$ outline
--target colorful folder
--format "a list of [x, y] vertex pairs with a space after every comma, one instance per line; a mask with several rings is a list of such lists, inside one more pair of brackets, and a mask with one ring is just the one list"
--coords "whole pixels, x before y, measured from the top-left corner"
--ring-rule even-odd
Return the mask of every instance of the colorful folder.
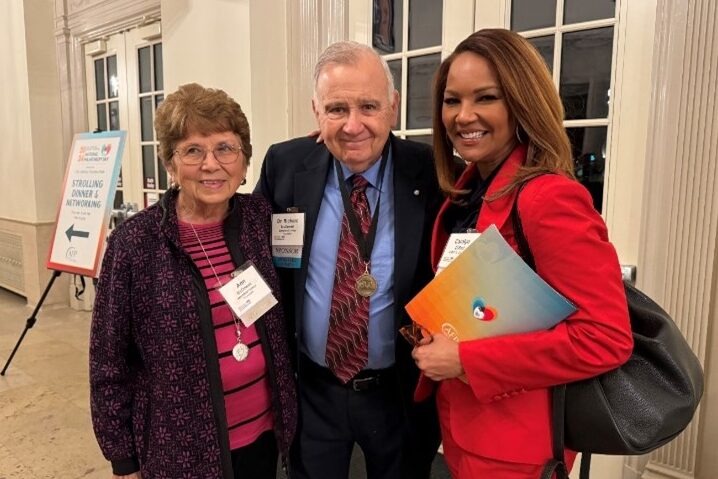
[[433, 334], [440, 331], [457, 341], [547, 329], [552, 327], [576, 311], [575, 307], [534, 272], [505, 241], [493, 224], [488, 228], [406, 305], [406, 309], [412, 319]]

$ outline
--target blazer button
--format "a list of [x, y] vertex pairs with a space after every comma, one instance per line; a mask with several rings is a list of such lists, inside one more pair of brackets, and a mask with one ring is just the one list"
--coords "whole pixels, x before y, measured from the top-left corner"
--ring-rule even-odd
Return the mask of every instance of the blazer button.
[[420, 190], [416, 189], [413, 191], [413, 195], [415, 196], [419, 196], [420, 194]]

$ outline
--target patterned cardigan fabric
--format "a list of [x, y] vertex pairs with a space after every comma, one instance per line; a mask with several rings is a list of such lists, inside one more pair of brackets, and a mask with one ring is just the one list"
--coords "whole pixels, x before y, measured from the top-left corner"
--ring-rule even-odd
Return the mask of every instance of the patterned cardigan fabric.
[[[175, 209], [178, 192], [170, 189], [161, 202], [146, 209], [120, 225], [110, 236], [101, 271], [93, 314], [90, 343], [91, 406], [93, 427], [104, 456], [111, 461], [115, 472], [125, 474], [139, 469], [144, 479], [233, 478], [219, 363], [207, 292], [199, 271], [181, 247]], [[275, 430], [279, 449], [285, 461], [296, 427], [296, 391], [291, 365], [283, 313], [278, 304], [256, 322], [268, 368]], [[270, 241], [271, 208], [264, 199], [253, 195], [235, 195], [230, 201], [230, 213], [224, 224], [225, 239], [236, 265], [250, 259], [279, 299], [278, 278], [272, 264]]]

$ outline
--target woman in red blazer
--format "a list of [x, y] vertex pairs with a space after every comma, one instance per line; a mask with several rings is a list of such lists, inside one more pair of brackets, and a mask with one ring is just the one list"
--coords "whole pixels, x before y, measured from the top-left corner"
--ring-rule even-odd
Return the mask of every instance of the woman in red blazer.
[[[570, 144], [562, 123], [564, 111], [550, 75], [539, 53], [521, 36], [506, 30], [493, 29], [476, 32], [463, 41], [441, 65], [434, 86], [434, 146], [440, 186], [449, 195], [434, 224], [432, 260], [435, 267], [450, 234], [472, 228], [480, 232], [494, 223], [508, 243], [517, 248], [510, 215], [518, 185], [528, 182], [521, 193], [518, 206], [524, 232], [535, 259], [537, 273], [577, 307], [577, 312], [551, 330], [466, 341], [457, 343], [438, 333], [414, 349], [414, 359], [424, 375], [416, 390], [416, 399], [424, 398], [438, 385], [437, 403], [441, 422], [445, 457], [454, 479], [496, 478], [507, 479], [539, 478], [544, 463], [551, 458], [550, 387], [598, 375], [625, 363], [632, 350], [632, 338], [618, 260], [601, 217], [594, 208], [589, 192], [574, 178]], [[454, 151], [468, 164], [457, 180]], [[567, 464], [572, 465], [575, 452], [566, 450]]]

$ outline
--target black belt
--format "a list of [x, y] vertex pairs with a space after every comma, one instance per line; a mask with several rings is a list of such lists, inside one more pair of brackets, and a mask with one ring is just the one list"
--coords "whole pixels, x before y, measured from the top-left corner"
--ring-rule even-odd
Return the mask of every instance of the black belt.
[[345, 383], [338, 379], [331, 370], [316, 363], [303, 353], [300, 353], [300, 358], [299, 362], [300, 368], [300, 375], [304, 375], [308, 374], [333, 384], [340, 385], [351, 389], [357, 392], [370, 391], [391, 383], [395, 377], [394, 367], [379, 369], [365, 369], [356, 374], [352, 379]]

